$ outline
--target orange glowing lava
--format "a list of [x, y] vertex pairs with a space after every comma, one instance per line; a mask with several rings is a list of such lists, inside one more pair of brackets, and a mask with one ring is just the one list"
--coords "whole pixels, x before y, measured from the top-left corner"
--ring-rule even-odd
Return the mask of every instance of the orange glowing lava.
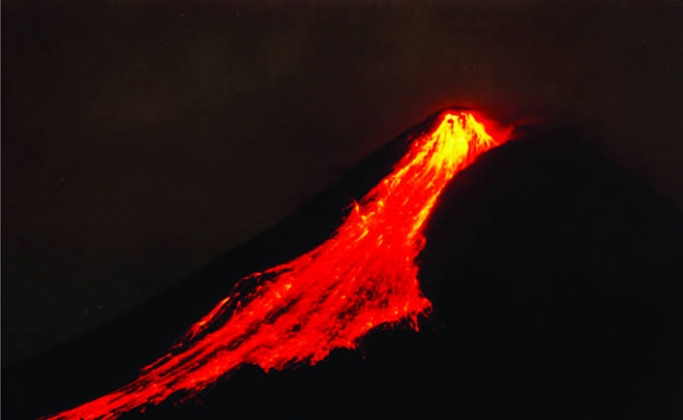
[[418, 134], [392, 172], [355, 205], [340, 228], [323, 244], [291, 261], [245, 278], [241, 282], [260, 280], [253, 291], [243, 296], [235, 290], [189, 330], [181, 342], [160, 359], [144, 368], [136, 380], [111, 393], [49, 418], [64, 419], [115, 418], [128, 411], [159, 403], [178, 390], [192, 396], [233, 369], [245, 363], [258, 365], [266, 371], [301, 362], [316, 363], [326, 357], [335, 348], [353, 348], [368, 331], [380, 325], [392, 325], [406, 320], [417, 330], [417, 317], [430, 309], [431, 304], [421, 293], [417, 277], [418, 269], [415, 260], [425, 243], [422, 230], [441, 192], [457, 172], [467, 166], [480, 154], [501, 143], [504, 139], [494, 139], [470, 112], [452, 111], [441, 114], [432, 132]]

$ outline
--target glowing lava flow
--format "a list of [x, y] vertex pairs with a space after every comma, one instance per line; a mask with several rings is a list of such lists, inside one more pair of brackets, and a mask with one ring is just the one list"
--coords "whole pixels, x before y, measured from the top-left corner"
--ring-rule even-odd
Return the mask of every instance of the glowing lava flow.
[[457, 172], [468, 165], [480, 154], [503, 141], [493, 139], [471, 113], [460, 111], [440, 114], [440, 121], [432, 133], [423, 133], [413, 141], [404, 157], [398, 162], [393, 171], [376, 186], [353, 208], [343, 224], [330, 239], [311, 251], [289, 262], [243, 279], [257, 282], [258, 286], [251, 292], [242, 296], [235, 290], [189, 330], [181, 342], [162, 358], [143, 369], [137, 380], [107, 395], [51, 417], [61, 419], [115, 418], [128, 411], [159, 403], [178, 390], [192, 396], [241, 364], [255, 364], [267, 371], [299, 362], [317, 363], [336, 348], [354, 348], [360, 338], [377, 325], [391, 325], [406, 320], [417, 330], [417, 317], [430, 309], [430, 302], [420, 292], [415, 261], [425, 242], [422, 229], [440, 193]]

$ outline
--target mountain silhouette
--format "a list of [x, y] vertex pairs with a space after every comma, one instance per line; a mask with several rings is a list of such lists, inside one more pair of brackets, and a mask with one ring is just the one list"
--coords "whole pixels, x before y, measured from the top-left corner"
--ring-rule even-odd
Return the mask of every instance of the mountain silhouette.
[[[419, 333], [406, 328], [377, 328], [363, 338], [357, 350], [336, 350], [316, 366], [302, 365], [266, 374], [258, 367], [244, 365], [205, 390], [198, 398], [178, 405], [179, 397], [121, 418], [371, 418], [445, 416], [456, 418], [677, 418], [681, 412], [683, 333], [683, 214], [646, 185], [601, 155], [571, 129], [559, 127], [517, 127], [511, 141], [487, 153], [453, 179], [427, 222], [426, 246], [419, 258], [421, 289], [434, 305], [431, 315], [420, 320]], [[432, 123], [436, 114], [409, 130], [348, 171], [347, 175], [278, 225], [220, 257], [175, 288], [102, 327], [45, 354], [2, 369], [2, 416], [8, 419], [34, 418], [68, 409], [105, 394], [135, 379], [140, 368], [157, 359], [193, 324], [227, 294], [241, 277], [292, 259], [324, 242], [342, 222], [350, 207], [391, 171], [412, 140], [411, 134]]]

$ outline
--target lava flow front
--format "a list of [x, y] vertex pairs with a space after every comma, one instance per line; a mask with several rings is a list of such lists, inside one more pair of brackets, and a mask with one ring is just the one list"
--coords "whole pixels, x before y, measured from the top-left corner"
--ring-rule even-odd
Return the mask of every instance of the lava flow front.
[[452, 111], [440, 114], [431, 131], [418, 134], [393, 170], [359, 202], [355, 203], [345, 221], [329, 239], [316, 248], [291, 261], [241, 280], [239, 285], [254, 284], [250, 293], [241, 293], [237, 288], [202, 319], [192, 326], [179, 343], [157, 361], [144, 368], [136, 380], [111, 393], [49, 418], [68, 419], [115, 418], [128, 411], [159, 403], [178, 391], [187, 397], [192, 396], [242, 364], [255, 364], [265, 370], [278, 369], [299, 362], [317, 363], [336, 348], [353, 348], [368, 331], [380, 325], [392, 325], [404, 321], [417, 330], [417, 317], [430, 309], [430, 301], [421, 294], [417, 276], [416, 258], [424, 246], [423, 228], [441, 192], [457, 172], [467, 166], [480, 154], [501, 143], [504, 139], [494, 139], [470, 112]]

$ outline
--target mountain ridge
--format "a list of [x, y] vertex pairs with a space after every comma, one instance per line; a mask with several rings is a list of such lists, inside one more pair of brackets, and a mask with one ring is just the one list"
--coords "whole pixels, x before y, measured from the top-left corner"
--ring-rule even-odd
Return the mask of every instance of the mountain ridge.
[[[514, 140], [490, 152], [452, 181], [427, 225], [427, 246], [419, 258], [422, 289], [434, 304], [434, 312], [419, 333], [378, 330], [364, 339], [357, 353], [337, 351], [318, 365], [264, 375], [253, 367], [244, 367], [203, 394], [207, 404], [162, 405], [148, 409], [146, 418], [211, 418], [229, 411], [230, 404], [216, 402], [217, 394], [232, 395], [244, 411], [253, 410], [260, 417], [278, 417], [277, 406], [256, 408], [259, 387], [266, 389], [264, 397], [300, 387], [330, 403], [363, 393], [358, 378], [389, 387], [405, 399], [409, 397], [391, 368], [401, 361], [414, 378], [427, 379], [420, 367], [451, 381], [474, 402], [486, 400], [456, 380], [452, 370], [465, 370], [463, 377], [473, 379], [477, 375], [454, 362], [450, 351], [484, 364], [486, 355], [506, 375], [498, 386], [480, 379], [479, 388], [514, 395], [514, 378], [531, 385], [527, 395], [517, 395], [518, 401], [548, 392], [534, 383], [542, 377], [556, 393], [539, 410], [545, 413], [565, 403], [559, 395], [567, 388], [551, 379], [533, 363], [532, 354], [565, 376], [572, 372], [555, 364], [562, 360], [572, 364], [598, 357], [618, 367], [637, 356], [611, 353], [617, 343], [630, 344], [633, 337], [613, 317], [618, 315], [636, 323], [636, 332], [656, 342], [662, 359], [673, 360], [682, 338], [676, 335], [676, 304], [681, 302], [680, 265], [676, 260], [683, 235], [683, 218], [677, 209], [656, 195], [653, 190], [613, 165], [566, 129], [535, 129], [519, 127]], [[407, 131], [350, 170], [332, 186], [270, 230], [233, 249], [167, 293], [120, 318], [45, 355], [3, 370], [3, 413], [12, 418], [28, 418], [80, 404], [133, 379], [138, 368], [162, 354], [187, 327], [227, 293], [237, 279], [289, 259], [325, 240], [343, 220], [343, 209], [366, 192], [389, 171], [410, 140], [409, 134], [428, 128], [440, 111]], [[568, 337], [605, 347], [594, 351], [581, 347], [574, 357], [560, 349]], [[603, 394], [593, 385], [579, 381], [584, 393], [600, 395], [611, 404], [618, 396], [638, 394], [634, 389]], [[324, 407], [307, 408], [291, 403], [281, 412], [315, 417], [324, 412]], [[606, 366], [591, 365], [600, 384], [609, 384], [609, 374], [616, 370]], [[477, 345], [459, 343], [458, 336], [478, 339], [495, 347], [485, 351]], [[558, 327], [567, 326], [548, 338], [556, 348], [547, 355], [542, 351], [547, 344], [540, 337]], [[652, 376], [661, 365], [651, 360], [635, 371]], [[516, 358], [531, 367], [525, 376], [511, 366]], [[321, 380], [335, 391], [328, 394], [310, 387]], [[503, 343], [513, 350], [509, 356], [492, 352]], [[386, 409], [389, 399], [380, 396], [374, 410]], [[638, 314], [651, 316], [650, 324], [637, 326]], [[582, 408], [595, 401], [585, 395], [576, 399]], [[612, 342], [602, 340], [602, 333], [613, 331]], [[515, 407], [517, 403], [508, 395], [504, 407]], [[649, 335], [646, 326], [664, 329]], [[340, 389], [349, 384], [360, 388], [355, 391]], [[651, 401], [638, 408], [645, 414]], [[530, 330], [516, 337], [511, 331]], [[655, 279], [643, 285], [642, 279], [649, 276]], [[497, 340], [483, 331], [498, 333]], [[346, 408], [357, 411], [359, 402]], [[535, 261], [528, 258], [533, 252], [539, 256]], [[526, 355], [524, 345], [533, 344]], [[656, 302], [666, 307], [658, 312]], [[399, 403], [392, 409], [403, 412]], [[640, 246], [639, 238], [650, 242]]]

